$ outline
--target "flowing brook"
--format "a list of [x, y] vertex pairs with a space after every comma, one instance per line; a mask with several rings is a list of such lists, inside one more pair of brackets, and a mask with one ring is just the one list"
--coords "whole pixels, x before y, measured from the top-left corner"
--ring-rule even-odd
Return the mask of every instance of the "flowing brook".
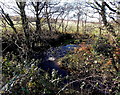
[[53, 47], [44, 52], [44, 53], [36, 55], [35, 56], [36, 59], [41, 58], [42, 60], [40, 64], [39, 65], [40, 68], [44, 70], [49, 72], [50, 74], [54, 68], [55, 70], [59, 72], [57, 73], [63, 77], [68, 75], [69, 74], [68, 71], [63, 69], [59, 67], [55, 60], [59, 58], [63, 57], [72, 50], [75, 48], [73, 47], [79, 47], [76, 45], [67, 45], [65, 46]]

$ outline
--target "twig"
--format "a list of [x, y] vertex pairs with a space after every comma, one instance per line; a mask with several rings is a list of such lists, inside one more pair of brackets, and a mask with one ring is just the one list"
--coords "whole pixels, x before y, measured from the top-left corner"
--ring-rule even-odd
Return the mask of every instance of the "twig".
[[8, 45], [2, 52], [4, 52], [8, 47], [12, 45], [12, 43]]
[[62, 91], [68, 86], [74, 83], [79, 81], [83, 81], [87, 79], [87, 78], [91, 78], [93, 76], [90, 76], [82, 79], [78, 79], [74, 81], [68, 83], [55, 95], [57, 95]]

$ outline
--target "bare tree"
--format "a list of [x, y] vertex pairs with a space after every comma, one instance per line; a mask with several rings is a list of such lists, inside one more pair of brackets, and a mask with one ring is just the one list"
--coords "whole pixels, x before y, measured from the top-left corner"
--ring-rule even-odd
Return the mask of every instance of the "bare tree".
[[81, 7], [80, 6], [76, 6], [77, 11], [78, 9], [77, 16], [77, 28], [76, 32], [79, 32], [79, 30], [80, 18], [82, 14]]
[[28, 21], [25, 11], [26, 2], [16, 2], [17, 5], [20, 11], [21, 21], [22, 19], [22, 25], [25, 35], [26, 39], [26, 43], [28, 47], [29, 48], [30, 48], [29, 35], [29, 30], [30, 32], [29, 28]]
[[41, 18], [39, 17], [41, 13], [45, 6], [45, 3], [47, 2], [41, 3], [43, 2], [32, 2], [33, 7], [34, 7], [36, 19], [36, 31], [34, 32], [38, 33], [41, 32]]
[[[107, 13], [106, 9], [108, 9], [108, 10], [117, 14], [120, 14], [117, 10], [118, 9], [113, 9], [108, 3], [103, 0], [100, 2], [99, 2], [96, 0], [94, 0], [95, 4], [94, 2], [93, 6], [90, 6], [95, 9], [96, 9], [101, 16], [102, 18], [102, 22], [103, 20], [104, 25], [109, 32], [113, 34], [112, 35], [116, 37], [117, 36], [115, 32], [114, 26], [112, 24], [111, 25], [107, 19]], [[112, 19], [115, 19], [113, 16]]]
[[82, 26], [82, 33], [85, 29], [84, 30], [84, 25], [85, 15], [84, 15], [86, 11], [85, 10], [86, 7], [85, 6], [84, 2], [79, 1], [75, 0], [74, 7], [74, 12], [75, 10], [74, 16], [76, 19], [77, 23], [76, 28], [76, 32], [80, 32], [80, 22], [82, 22], [81, 28]]
[[7, 24], [11, 26], [11, 27], [17, 35], [17, 31], [12, 20], [9, 15], [10, 14], [5, 13], [2, 7], [0, 5], [1, 10], [1, 14], [3, 18], [7, 23]]

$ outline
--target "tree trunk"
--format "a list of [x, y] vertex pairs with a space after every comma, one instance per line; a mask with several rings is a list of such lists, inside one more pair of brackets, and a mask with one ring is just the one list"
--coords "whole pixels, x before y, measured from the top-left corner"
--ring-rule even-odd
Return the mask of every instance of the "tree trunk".
[[52, 32], [52, 30], [49, 17], [48, 8], [48, 4], [46, 2], [46, 11], [45, 9], [46, 13], [46, 17], [48, 26], [50, 32]]
[[80, 18], [80, 14], [78, 13], [77, 25], [77, 31], [75, 32], [79, 32], [79, 26]]
[[36, 33], [40, 34], [41, 30], [41, 24], [39, 14], [40, 14], [39, 12], [40, 10], [39, 9], [40, 5], [39, 7], [40, 3], [41, 2], [35, 2], [38, 4], [35, 6], [36, 18]]
[[101, 11], [100, 16], [101, 14], [102, 20], [103, 22], [108, 31], [114, 35], [112, 36], [115, 36], [116, 38], [117, 34], [116, 36], [115, 31], [112, 25], [107, 21], [106, 13], [105, 9], [106, 11], [105, 6], [106, 6], [104, 1], [103, 3], [102, 1]]
[[20, 10], [20, 14], [22, 22], [22, 26], [25, 34], [27, 47], [30, 49], [30, 44], [29, 39], [30, 41], [29, 36], [29, 29], [28, 22], [25, 12], [25, 8], [26, 2], [16, 2], [18, 7]]

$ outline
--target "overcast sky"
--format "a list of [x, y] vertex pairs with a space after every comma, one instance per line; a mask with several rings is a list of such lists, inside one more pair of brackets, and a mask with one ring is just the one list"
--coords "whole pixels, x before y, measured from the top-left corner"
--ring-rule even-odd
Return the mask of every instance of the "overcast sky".
[[[14, 8], [14, 9], [17, 8], [16, 3], [15, 1], [30, 1], [30, 0], [0, 0], [0, 4], [7, 13], [10, 13], [10, 15], [15, 15], [16, 13], [15, 11], [13, 11], [13, 9], [10, 9], [10, 8]], [[53, 0], [54, 2], [60, 1], [60, 5], [63, 5], [66, 1], [67, 3], [72, 3], [72, 2], [78, 1], [78, 0]], [[36, 0], [36, 1], [45, 1], [45, 0]], [[79, 1], [86, 1], [86, 0], [79, 0]], [[32, 13], [30, 11], [26, 11], [30, 13]], [[47, 0], [47, 1], [52, 1], [52, 0]], [[35, 0], [33, 0], [34, 2]], [[5, 5], [2, 5], [5, 4]], [[1, 2], [3, 2], [1, 3]], [[2, 3], [4, 3], [2, 4]], [[31, 0], [32, 1], [32, 0]]]
[[[6, 13], [10, 14], [10, 15], [19, 15], [15, 11], [13, 11], [13, 9], [17, 8], [16, 3], [15, 3], [15, 0], [0, 0], [0, 2], [3, 2], [4, 4], [7, 5], [7, 9], [6, 6], [4, 6], [2, 5]], [[59, 0], [61, 3], [60, 3], [61, 5], [64, 4], [66, 1], [67, 3], [72, 3], [76, 1], [79, 2], [79, 1], [83, 3], [84, 2], [88, 0]], [[27, 10], [26, 13], [27, 15], [32, 16], [34, 14], [30, 10]], [[95, 18], [89, 18], [90, 21], [98, 21], [98, 19], [95, 19]], [[97, 16], [98, 17], [98, 14], [94, 14], [94, 16]], [[39, 1], [45, 1], [45, 0], [39, 0]], [[56, 3], [58, 0], [54, 0]], [[71, 12], [71, 16], [73, 14], [73, 12]], [[30, 0], [26, 0], [26, 1], [30, 1]], [[17, 1], [20, 1], [20, 0], [17, 0]], [[93, 1], [93, 0], [90, 0], [90, 1]], [[13, 9], [10, 9], [10, 8], [13, 8]], [[93, 11], [93, 8], [91, 12]], [[24, 1], [24, 0], [21, 0]], [[35, 0], [32, 0], [35, 1]], [[49, 0], [46, 0], [49, 1]], [[90, 14], [93, 15], [93, 14]], [[1, 3], [0, 4], [1, 5]], [[50, 1], [51, 1], [51, 0]]]

